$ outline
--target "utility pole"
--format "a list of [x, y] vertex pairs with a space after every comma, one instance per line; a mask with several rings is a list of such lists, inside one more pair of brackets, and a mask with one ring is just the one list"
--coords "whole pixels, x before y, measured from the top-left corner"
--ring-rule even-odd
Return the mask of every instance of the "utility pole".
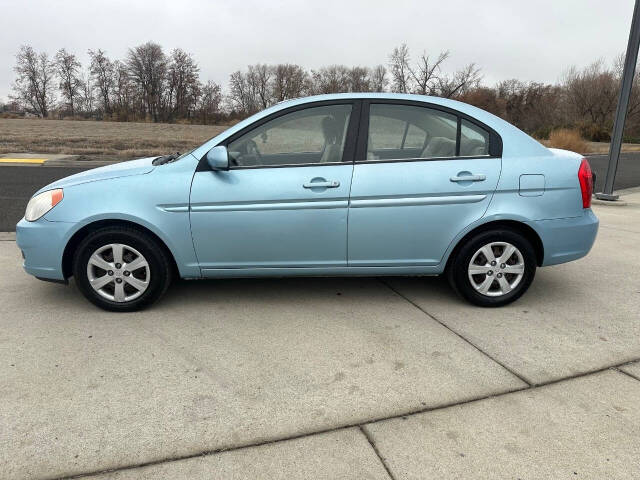
[[603, 200], [613, 201], [618, 200], [619, 196], [613, 194], [614, 182], [617, 170], [622, 142], [624, 128], [633, 81], [640, 45], [640, 0], [636, 0], [634, 9], [626, 54], [619, 100], [617, 106], [614, 125], [609, 154], [609, 161], [605, 181], [604, 191], [600, 193], [596, 193], [596, 198]]

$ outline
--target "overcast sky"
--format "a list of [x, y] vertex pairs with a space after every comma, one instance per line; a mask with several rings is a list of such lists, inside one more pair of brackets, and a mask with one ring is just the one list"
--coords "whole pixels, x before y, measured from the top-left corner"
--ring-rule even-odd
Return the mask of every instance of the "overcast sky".
[[225, 87], [230, 73], [249, 64], [291, 62], [310, 68], [331, 64], [371, 66], [387, 62], [388, 55], [394, 46], [406, 42], [415, 57], [424, 50], [433, 55], [448, 49], [452, 55], [444, 67], [452, 71], [474, 61], [482, 68], [485, 85], [509, 78], [555, 83], [570, 65], [585, 66], [599, 57], [609, 61], [625, 50], [633, 7], [633, 0], [412, 0], [322, 0], [318, 1], [260, 0], [0, 0], [0, 99], [6, 100], [14, 75], [15, 54], [22, 43], [53, 54], [62, 46], [78, 54], [83, 64], [87, 61], [86, 49], [104, 48], [111, 58], [124, 58], [129, 47], [151, 40], [158, 42], [168, 51], [178, 46], [193, 54], [200, 66], [202, 80], [212, 79]]

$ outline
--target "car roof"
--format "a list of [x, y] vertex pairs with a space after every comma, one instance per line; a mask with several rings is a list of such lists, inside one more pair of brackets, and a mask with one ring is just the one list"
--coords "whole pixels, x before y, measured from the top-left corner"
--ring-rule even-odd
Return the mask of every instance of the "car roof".
[[193, 151], [194, 156], [201, 158], [212, 148], [232, 135], [264, 117], [285, 109], [301, 105], [325, 101], [363, 99], [372, 99], [410, 101], [442, 106], [462, 113], [474, 118], [492, 128], [502, 137], [503, 147], [503, 157], [516, 156], [532, 156], [549, 155], [548, 149], [525, 133], [506, 121], [486, 111], [466, 103], [451, 99], [431, 96], [411, 94], [362, 92], [364, 93], [342, 93], [317, 95], [285, 100], [255, 114], [233, 126], [208, 141]]

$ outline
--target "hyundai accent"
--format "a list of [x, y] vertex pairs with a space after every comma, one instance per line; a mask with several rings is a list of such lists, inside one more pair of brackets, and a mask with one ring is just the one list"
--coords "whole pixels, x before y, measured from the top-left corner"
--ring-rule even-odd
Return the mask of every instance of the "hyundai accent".
[[593, 181], [589, 163], [577, 153], [547, 148], [506, 121], [480, 109], [449, 99], [397, 94], [333, 94], [290, 100], [261, 111], [185, 154], [141, 159], [86, 171], [52, 183], [34, 194], [16, 230], [26, 272], [40, 279], [65, 282], [72, 276], [79, 290], [94, 304], [112, 311], [132, 311], [151, 304], [165, 292], [175, 275], [185, 279], [286, 276], [446, 275], [454, 290], [471, 303], [486, 307], [503, 306], [523, 295], [533, 281], [536, 268], [571, 261], [587, 255], [595, 240], [599, 222], [590, 207]]

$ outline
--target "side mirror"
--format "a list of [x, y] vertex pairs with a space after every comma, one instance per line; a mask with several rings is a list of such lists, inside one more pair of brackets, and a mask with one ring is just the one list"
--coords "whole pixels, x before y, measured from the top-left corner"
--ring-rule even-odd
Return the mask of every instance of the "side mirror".
[[206, 159], [208, 164], [212, 170], [216, 171], [225, 170], [229, 170], [229, 161], [227, 148], [224, 146], [217, 146], [208, 151], [206, 155]]

